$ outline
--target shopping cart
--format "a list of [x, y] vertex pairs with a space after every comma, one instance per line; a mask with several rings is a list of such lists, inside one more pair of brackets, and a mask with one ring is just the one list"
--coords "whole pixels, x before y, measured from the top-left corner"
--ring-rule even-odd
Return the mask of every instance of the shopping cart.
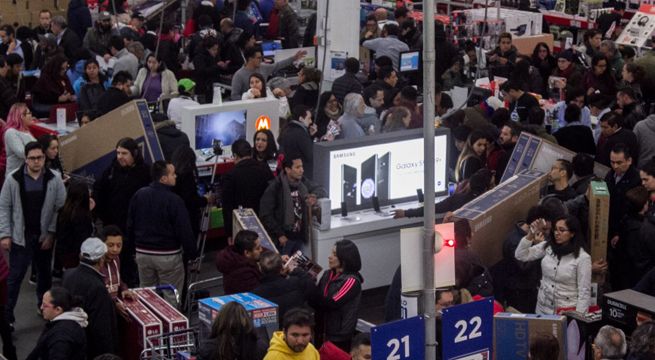
[[199, 351], [198, 335], [198, 331], [192, 328], [153, 336], [146, 338], [146, 345], [140, 355], [140, 360], [176, 360], [177, 354], [183, 352], [191, 354], [195, 354]]

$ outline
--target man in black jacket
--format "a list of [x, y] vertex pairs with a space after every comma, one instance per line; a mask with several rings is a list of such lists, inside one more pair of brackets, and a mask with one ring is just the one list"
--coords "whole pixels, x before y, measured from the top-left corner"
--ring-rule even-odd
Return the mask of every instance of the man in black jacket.
[[260, 202], [260, 218], [267, 231], [282, 253], [288, 255], [295, 253], [306, 240], [306, 232], [311, 220], [307, 218], [306, 207], [315, 205], [318, 198], [326, 196], [324, 189], [303, 177], [304, 170], [302, 160], [298, 155], [286, 154], [283, 163], [283, 173], [270, 182]]
[[[639, 156], [639, 148], [636, 136], [632, 131], [623, 127], [624, 122], [622, 115], [615, 112], [609, 112], [602, 116], [600, 120], [601, 136], [597, 150], [595, 161], [600, 163], [606, 166], [610, 166], [610, 152], [615, 145], [621, 143], [628, 147], [632, 159], [636, 160]], [[636, 167], [638, 164], [634, 163]]]
[[137, 191], [130, 203], [127, 222], [128, 236], [134, 243], [136, 247], [136, 259], [141, 287], [157, 286], [164, 284], [173, 284], [178, 290], [184, 287], [184, 259], [191, 260], [196, 258], [196, 246], [187, 210], [182, 199], [172, 191], [176, 181], [175, 167], [171, 164], [164, 161], [157, 161], [152, 165], [151, 172], [152, 183], [148, 186]]
[[232, 237], [232, 212], [240, 206], [244, 208], [252, 208], [258, 215], [261, 197], [266, 189], [269, 181], [273, 179], [272, 173], [265, 162], [262, 162], [252, 159], [252, 148], [248, 142], [244, 139], [239, 139], [233, 143], [231, 147], [233, 156], [235, 159], [235, 167], [224, 175], [221, 183], [222, 189], [222, 195], [224, 226], [227, 235]]
[[111, 111], [130, 101], [130, 88], [132, 85], [132, 76], [124, 70], [114, 74], [112, 81], [112, 86], [98, 99], [97, 112], [98, 116], [102, 116]]
[[[94, 184], [94, 196], [96, 203], [95, 211], [104, 226], [111, 225], [117, 225], [124, 234], [127, 228], [126, 224], [129, 204], [132, 197], [139, 189], [148, 185], [150, 181], [149, 169], [145, 164], [137, 142], [130, 138], [123, 138], [116, 144], [116, 158], [109, 167], [105, 170], [100, 178]], [[138, 274], [136, 269], [134, 244], [127, 238], [121, 253], [121, 275], [123, 280], [130, 287], [138, 287]]]
[[278, 140], [281, 152], [285, 154], [293, 154], [298, 156], [302, 161], [305, 176], [308, 178], [313, 178], [313, 145], [312, 136], [317, 132], [317, 126], [313, 124], [311, 108], [303, 105], [297, 105], [292, 110], [292, 119], [282, 132]]
[[74, 64], [77, 60], [74, 55], [82, 45], [82, 41], [76, 33], [68, 29], [67, 22], [63, 16], [56, 16], [52, 19], [51, 28], [52, 32], [56, 37], [58, 46], [63, 49], [64, 53], [69, 60], [71, 64]]
[[350, 93], [356, 93], [361, 94], [363, 90], [363, 86], [356, 77], [356, 75], [360, 69], [360, 64], [358, 59], [350, 57], [345, 60], [345, 74], [338, 78], [333, 82], [332, 89], [333, 94], [341, 104], [343, 104], [345, 96]]
[[262, 277], [259, 285], [251, 292], [275, 303], [279, 305], [278, 317], [281, 321], [288, 310], [298, 307], [305, 306], [315, 288], [314, 283], [308, 274], [299, 269], [291, 272], [290, 277], [286, 274], [288, 269], [283, 268], [283, 261], [280, 255], [274, 252], [266, 252], [260, 255], [259, 261]]
[[171, 161], [174, 152], [181, 147], [189, 147], [190, 145], [189, 139], [187, 135], [176, 127], [176, 123], [172, 120], [169, 120], [167, 115], [162, 113], [152, 113], [152, 118], [154, 122], [155, 128], [162, 150], [165, 160]]
[[0, 119], [6, 119], [11, 106], [17, 102], [16, 92], [9, 81], [8, 76], [10, 68], [4, 57], [0, 55]]
[[88, 358], [92, 359], [99, 355], [109, 353], [116, 354], [117, 348], [117, 336], [115, 306], [105, 286], [100, 270], [104, 265], [104, 257], [107, 251], [106, 245], [99, 238], [89, 238], [82, 243], [80, 250], [80, 265], [64, 273], [63, 286], [74, 296], [82, 297], [82, 308], [88, 315], [89, 323], [86, 329], [87, 339], [87, 350]]

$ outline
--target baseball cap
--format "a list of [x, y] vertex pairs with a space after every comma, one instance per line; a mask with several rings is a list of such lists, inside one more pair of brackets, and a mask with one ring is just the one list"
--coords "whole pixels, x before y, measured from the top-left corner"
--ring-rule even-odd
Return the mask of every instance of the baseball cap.
[[185, 91], [189, 92], [190, 91], [196, 86], [196, 83], [192, 80], [188, 78], [183, 78], [178, 81], [178, 87], [183, 87]]
[[107, 251], [107, 247], [103, 241], [96, 237], [90, 237], [85, 240], [82, 244], [80, 249], [81, 257], [84, 259], [92, 261], [97, 261], [105, 255]]
[[111, 14], [109, 12], [105, 11], [101, 12], [100, 12], [98, 16], [98, 20], [101, 21], [106, 20], [110, 20], [111, 18]]

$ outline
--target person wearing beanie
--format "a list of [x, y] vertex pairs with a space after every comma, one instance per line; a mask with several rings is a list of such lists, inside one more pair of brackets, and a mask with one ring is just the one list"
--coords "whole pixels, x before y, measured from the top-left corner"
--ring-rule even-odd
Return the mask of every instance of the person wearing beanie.
[[98, 238], [92, 237], [84, 241], [80, 248], [80, 266], [65, 272], [62, 286], [69, 291], [72, 296], [81, 298], [81, 307], [88, 315], [88, 324], [86, 328], [87, 346], [87, 358], [92, 359], [99, 355], [108, 353], [117, 354], [117, 344], [118, 336], [116, 324], [115, 306], [103, 280], [102, 269], [107, 251], [107, 247], [103, 241]]
[[574, 61], [574, 56], [571, 50], [566, 50], [559, 53], [557, 60], [557, 66], [552, 75], [553, 76], [565, 79], [565, 80], [556, 81], [555, 87], [561, 89], [565, 89], [567, 84], [571, 82], [572, 79], [577, 81], [579, 84], [582, 80], [582, 75], [580, 71]]

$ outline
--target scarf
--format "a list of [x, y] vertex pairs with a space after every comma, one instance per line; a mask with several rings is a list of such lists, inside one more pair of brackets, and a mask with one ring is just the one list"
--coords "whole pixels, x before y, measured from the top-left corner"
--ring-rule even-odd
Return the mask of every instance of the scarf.
[[[283, 227], [285, 231], [289, 229], [294, 222], [294, 211], [293, 202], [291, 196], [291, 192], [290, 183], [288, 178], [285, 174], [281, 174], [280, 177], [282, 188], [284, 219]], [[308, 191], [305, 185], [300, 180], [297, 185], [300, 197], [303, 202], [307, 195], [308, 195]]]
[[572, 241], [567, 242], [569, 243], [563, 244], [558, 244], [553, 240], [550, 244], [551, 249], [556, 256], [557, 256], [558, 260], [562, 258], [562, 257], [572, 253], [575, 251], [575, 247]]

